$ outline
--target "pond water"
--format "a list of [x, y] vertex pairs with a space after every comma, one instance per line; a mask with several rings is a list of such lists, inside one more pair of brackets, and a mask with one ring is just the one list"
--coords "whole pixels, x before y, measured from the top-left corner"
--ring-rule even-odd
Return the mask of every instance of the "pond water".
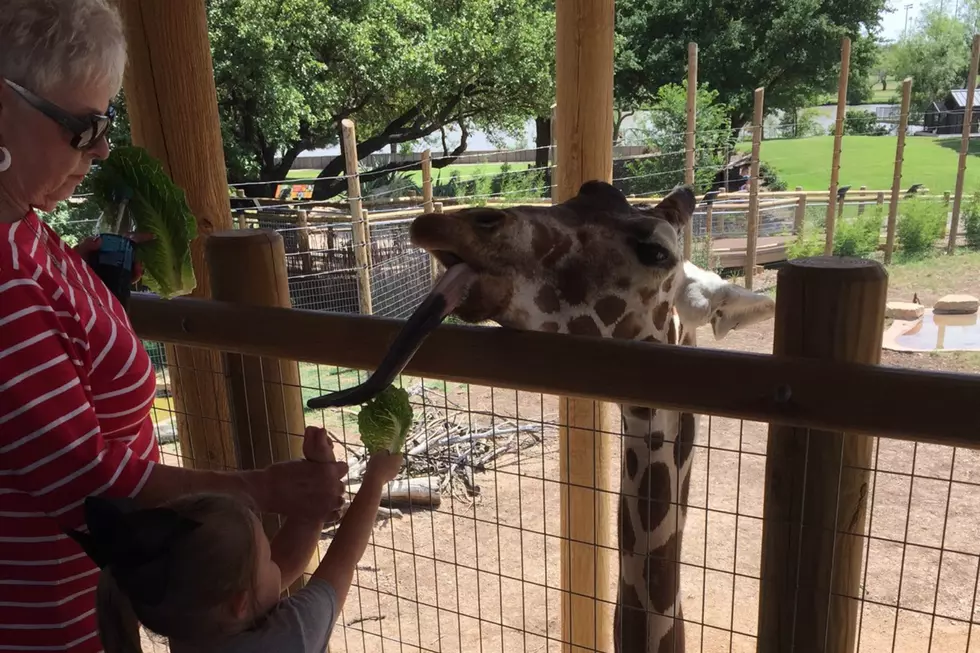
[[[938, 350], [955, 351], [980, 351], [980, 322], [976, 313], [969, 315], [936, 315], [931, 311], [927, 311], [919, 320], [907, 326], [901, 326], [899, 331], [890, 339], [886, 336], [886, 349], [893, 343], [896, 349], [919, 351], [934, 351]], [[905, 323], [896, 323], [896, 327]]]

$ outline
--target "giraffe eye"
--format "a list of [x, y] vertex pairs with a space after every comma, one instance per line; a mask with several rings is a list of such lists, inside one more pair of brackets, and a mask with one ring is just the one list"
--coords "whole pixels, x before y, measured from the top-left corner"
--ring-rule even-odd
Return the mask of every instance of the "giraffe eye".
[[672, 256], [669, 250], [661, 244], [654, 242], [638, 242], [635, 246], [635, 250], [639, 261], [644, 265], [662, 267], [671, 262]]
[[498, 226], [503, 220], [505, 216], [503, 212], [495, 210], [491, 210], [487, 211], [482, 211], [473, 215], [472, 218], [475, 225], [485, 229], [492, 229]]

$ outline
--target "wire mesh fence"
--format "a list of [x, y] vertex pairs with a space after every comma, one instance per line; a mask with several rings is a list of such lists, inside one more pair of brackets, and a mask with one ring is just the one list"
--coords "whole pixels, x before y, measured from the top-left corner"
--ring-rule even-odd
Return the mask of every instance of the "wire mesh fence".
[[[397, 381], [410, 392], [417, 420], [409, 437], [404, 478], [421, 479], [437, 491], [437, 502], [390, 501], [380, 513], [371, 544], [357, 568], [354, 584], [330, 643], [330, 651], [372, 652], [394, 650], [449, 651], [562, 650], [561, 557], [562, 537], [559, 397], [405, 376]], [[979, 649], [980, 606], [977, 601], [980, 552], [976, 506], [980, 504], [980, 451], [875, 438], [872, 467], [867, 472], [864, 522], [851, 524], [863, 540], [860, 589], [857, 651], [905, 653], [935, 651], [971, 653]], [[683, 544], [676, 557], [687, 652], [755, 651], [757, 645], [768, 432], [766, 424], [704, 415], [694, 447], [689, 493], [684, 504]], [[328, 427], [353, 470], [363, 458], [353, 410], [306, 411], [306, 423]], [[363, 372], [311, 364], [300, 364], [303, 400], [362, 381]], [[609, 455], [612, 486], [603, 497], [615, 506], [627, 440], [619, 431], [596, 429]], [[615, 567], [597, 576], [600, 608], [610, 615], [617, 597], [615, 540], [599, 547]], [[174, 465], [196, 453], [182, 451], [179, 442], [161, 439], [163, 461]], [[174, 417], [173, 405], [159, 400], [153, 416], [159, 430]], [[615, 533], [615, 509], [596, 528]], [[319, 554], [331, 543], [333, 530], [324, 531]], [[147, 650], [166, 650], [165, 645], [148, 640]]]

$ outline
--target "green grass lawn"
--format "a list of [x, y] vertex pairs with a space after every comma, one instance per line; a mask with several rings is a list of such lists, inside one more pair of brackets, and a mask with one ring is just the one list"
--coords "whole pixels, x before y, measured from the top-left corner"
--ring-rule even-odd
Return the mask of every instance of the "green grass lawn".
[[[459, 173], [462, 180], [468, 180], [478, 176], [496, 174], [500, 172], [503, 164], [495, 163], [478, 163], [474, 164], [454, 164], [441, 169], [433, 169], [433, 181], [437, 183], [446, 183], [454, 171]], [[294, 169], [286, 176], [290, 179], [313, 179], [319, 174], [319, 170]], [[415, 170], [404, 173], [415, 183], [421, 185], [422, 181], [422, 174], [420, 170]], [[510, 170], [524, 170], [532, 166], [528, 163], [509, 163]]]
[[[826, 189], [829, 185], [833, 146], [833, 136], [821, 136], [802, 139], [790, 139], [763, 141], [761, 148], [761, 159], [769, 164], [790, 189], [800, 186], [808, 190]], [[906, 139], [901, 187], [906, 188], [915, 183], [923, 184], [935, 194], [953, 190], [955, 185], [960, 139], [955, 138], [910, 137]], [[863, 185], [875, 190], [885, 190], [891, 188], [897, 136], [845, 136], [842, 141], [840, 185], [849, 185], [856, 189]], [[980, 158], [980, 141], [971, 141], [965, 180], [965, 193], [980, 189]], [[739, 151], [749, 151], [752, 146], [748, 143], [739, 143]]]

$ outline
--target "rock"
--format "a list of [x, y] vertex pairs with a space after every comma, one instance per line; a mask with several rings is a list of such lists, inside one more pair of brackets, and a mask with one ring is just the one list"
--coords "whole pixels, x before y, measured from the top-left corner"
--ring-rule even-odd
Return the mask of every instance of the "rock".
[[886, 305], [886, 318], [905, 321], [913, 321], [921, 318], [924, 313], [924, 308], [921, 304], [906, 302], [888, 302]]
[[935, 314], [972, 314], [977, 312], [980, 307], [980, 300], [973, 296], [962, 294], [951, 294], [940, 298], [935, 304], [933, 309]]

